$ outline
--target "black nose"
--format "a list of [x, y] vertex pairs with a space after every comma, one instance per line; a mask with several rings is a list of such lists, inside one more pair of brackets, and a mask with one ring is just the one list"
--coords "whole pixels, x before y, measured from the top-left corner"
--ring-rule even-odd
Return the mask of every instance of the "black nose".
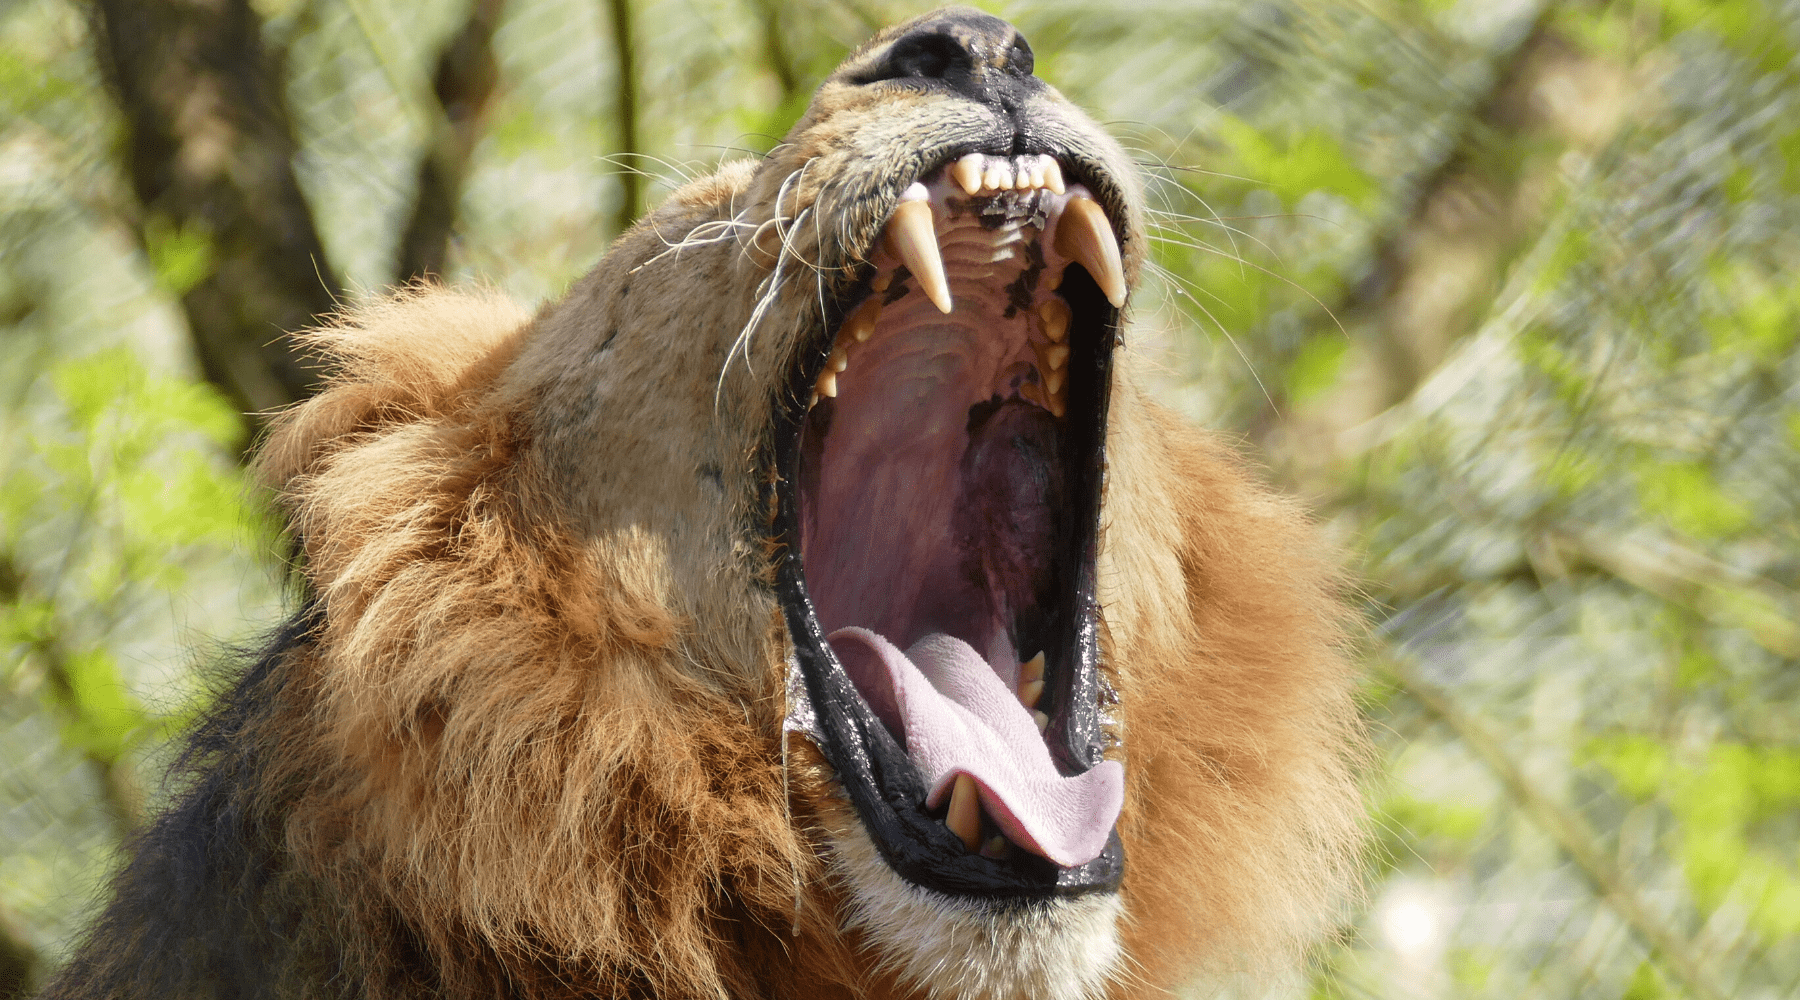
[[1013, 109], [1024, 93], [1042, 85], [1032, 77], [1035, 56], [1025, 38], [1008, 22], [972, 8], [946, 8], [916, 22], [890, 44], [888, 50], [872, 68], [858, 78], [859, 84], [883, 81], [937, 81], [963, 96]]

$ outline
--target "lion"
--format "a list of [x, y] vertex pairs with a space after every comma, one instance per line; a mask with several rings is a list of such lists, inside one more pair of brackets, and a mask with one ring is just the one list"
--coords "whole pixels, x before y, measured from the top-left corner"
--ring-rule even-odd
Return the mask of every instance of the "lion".
[[198, 724], [178, 767], [183, 791], [138, 841], [89, 935], [46, 997], [935, 997], [1061, 1000], [1159, 995], [1198, 976], [1236, 974], [1300, 954], [1353, 889], [1362, 827], [1356, 775], [1361, 747], [1342, 577], [1296, 505], [1267, 491], [1227, 447], [1148, 400], [1125, 322], [1146, 246], [1139, 177], [1118, 144], [1034, 73], [1030, 45], [1004, 20], [951, 7], [878, 33], [823, 83], [805, 116], [774, 151], [683, 186], [630, 230], [564, 298], [533, 315], [492, 292], [414, 286], [306, 335], [338, 369], [324, 392], [275, 418], [255, 465], [288, 517], [303, 605]]

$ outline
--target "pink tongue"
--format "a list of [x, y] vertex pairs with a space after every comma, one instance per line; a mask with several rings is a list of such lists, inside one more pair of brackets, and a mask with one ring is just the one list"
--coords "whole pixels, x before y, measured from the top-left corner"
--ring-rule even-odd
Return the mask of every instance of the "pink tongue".
[[1085, 863], [1100, 855], [1123, 804], [1123, 768], [1117, 761], [1105, 761], [1081, 774], [1067, 777], [1060, 775], [1030, 713], [991, 666], [964, 641], [938, 632], [923, 637], [904, 654], [880, 634], [858, 626], [832, 632], [828, 639], [850, 677], [885, 724], [903, 738], [909, 758], [920, 768], [928, 782], [927, 808], [934, 808], [944, 799], [958, 774], [967, 773], [975, 781], [982, 807], [1012, 842], [1067, 868]]

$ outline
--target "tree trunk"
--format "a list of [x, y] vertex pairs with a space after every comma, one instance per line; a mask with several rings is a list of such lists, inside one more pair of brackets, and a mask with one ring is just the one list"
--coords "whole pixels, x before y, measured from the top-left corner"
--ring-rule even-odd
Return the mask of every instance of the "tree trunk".
[[131, 181], [143, 208], [142, 233], [163, 280], [180, 295], [205, 375], [242, 409], [255, 413], [277, 408], [308, 395], [317, 385], [318, 370], [283, 334], [303, 328], [333, 308], [340, 285], [330, 267], [291, 165], [296, 149], [283, 96], [281, 58], [263, 45], [260, 19], [247, 0], [94, 0], [96, 48], [127, 126], [126, 151]]

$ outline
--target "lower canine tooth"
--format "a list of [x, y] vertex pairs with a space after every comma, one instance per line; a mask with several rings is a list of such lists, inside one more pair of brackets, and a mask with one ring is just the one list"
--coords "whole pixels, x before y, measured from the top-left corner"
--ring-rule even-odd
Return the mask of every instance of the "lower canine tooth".
[[918, 283], [926, 296], [943, 314], [952, 312], [952, 302], [939, 248], [930, 204], [923, 200], [902, 200], [885, 228], [892, 250], [901, 260]]
[[968, 851], [974, 852], [980, 844], [980, 816], [979, 801], [973, 780], [966, 772], [956, 777], [944, 823], [951, 832], [960, 838]]
[[1126, 287], [1118, 244], [1103, 210], [1093, 199], [1077, 195], [1070, 198], [1058, 223], [1055, 243], [1058, 253], [1083, 265], [1115, 308], [1124, 306]]

